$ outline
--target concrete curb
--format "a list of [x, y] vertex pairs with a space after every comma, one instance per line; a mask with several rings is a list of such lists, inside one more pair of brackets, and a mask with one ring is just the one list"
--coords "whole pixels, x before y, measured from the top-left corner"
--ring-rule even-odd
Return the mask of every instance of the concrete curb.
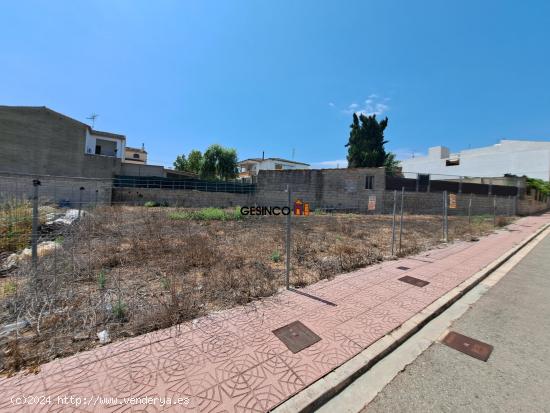
[[532, 235], [505, 253], [468, 279], [432, 303], [410, 319], [394, 330], [377, 341], [357, 355], [278, 406], [272, 411], [277, 413], [304, 412], [311, 412], [317, 409], [339, 393], [359, 377], [364, 374], [390, 353], [479, 284], [547, 229], [550, 228], [550, 224], [545, 224]]

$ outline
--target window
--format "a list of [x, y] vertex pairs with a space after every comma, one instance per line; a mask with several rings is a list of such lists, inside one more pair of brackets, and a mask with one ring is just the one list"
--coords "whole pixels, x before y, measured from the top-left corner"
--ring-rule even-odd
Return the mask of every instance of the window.
[[101, 145], [96, 145], [95, 149], [95, 153], [96, 155], [100, 155], [101, 153]]
[[133, 154], [133, 158], [136, 159], [140, 159], [140, 155], [138, 154]]
[[283, 165], [281, 164], [275, 164], [275, 170], [281, 170], [283, 169]]
[[366, 176], [365, 187], [365, 189], [373, 189], [374, 185], [374, 176]]
[[446, 162], [446, 166], [456, 166], [460, 164], [460, 159], [456, 158], [458, 159], [447, 159]]

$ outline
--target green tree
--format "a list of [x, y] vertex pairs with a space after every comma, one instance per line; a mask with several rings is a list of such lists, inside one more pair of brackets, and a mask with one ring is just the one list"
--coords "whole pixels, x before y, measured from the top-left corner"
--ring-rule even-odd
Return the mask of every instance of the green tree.
[[391, 152], [387, 152], [386, 154], [386, 158], [384, 164], [384, 166], [387, 172], [391, 174], [395, 174], [399, 169], [399, 162], [396, 158], [395, 154]]
[[188, 169], [188, 162], [184, 154], [181, 155], [178, 155], [176, 159], [173, 164], [175, 170], [178, 171], [187, 171]]
[[201, 168], [203, 161], [203, 156], [200, 150], [191, 150], [187, 158], [187, 163], [188, 171], [191, 172], [198, 174], [200, 173]]
[[393, 156], [390, 161], [395, 162], [395, 156], [385, 151], [384, 145], [388, 142], [384, 140], [384, 131], [388, 124], [388, 117], [379, 122], [374, 114], [367, 116], [362, 114], [358, 115], [354, 113], [348, 142], [345, 146], [349, 149], [347, 157], [348, 163], [348, 168], [367, 167], [381, 167], [386, 165], [388, 157]]
[[213, 144], [205, 151], [200, 171], [201, 178], [206, 179], [221, 179], [226, 180], [235, 178], [237, 175], [237, 153], [235, 149], [229, 148], [225, 148], [217, 144]]
[[203, 157], [202, 153], [198, 150], [191, 150], [187, 157], [183, 154], [178, 156], [173, 164], [176, 171], [185, 171], [195, 173], [199, 175], [203, 161]]

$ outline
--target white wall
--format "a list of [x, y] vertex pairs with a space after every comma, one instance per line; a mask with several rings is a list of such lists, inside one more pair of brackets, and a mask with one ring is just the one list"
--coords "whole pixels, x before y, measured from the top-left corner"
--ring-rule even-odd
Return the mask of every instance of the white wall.
[[309, 166], [305, 165], [296, 164], [288, 162], [267, 159], [260, 162], [259, 167], [260, 170], [275, 170], [275, 165], [277, 164], [281, 164], [285, 170], [288, 169], [309, 169]]
[[117, 150], [116, 154], [116, 158], [123, 159], [125, 152], [125, 140], [121, 139], [112, 138], [100, 135], [95, 135], [87, 131], [86, 136], [85, 153], [90, 154], [95, 154], [96, 141], [97, 139], [115, 142]]
[[[487, 147], [465, 150], [455, 154], [448, 154], [448, 149], [444, 147], [430, 148], [428, 156], [413, 158], [401, 161], [402, 171], [409, 172], [428, 173], [434, 175], [452, 175], [480, 177], [498, 177], [508, 173], [520, 176], [525, 175], [550, 181], [550, 142], [502, 140], [499, 144]], [[446, 159], [460, 159], [460, 165], [446, 166]], [[439, 176], [435, 179], [444, 179], [444, 176]]]

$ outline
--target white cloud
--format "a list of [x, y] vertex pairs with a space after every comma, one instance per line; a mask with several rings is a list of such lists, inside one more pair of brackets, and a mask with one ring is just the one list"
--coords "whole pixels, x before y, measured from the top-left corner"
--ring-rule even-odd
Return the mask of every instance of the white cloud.
[[387, 102], [391, 99], [387, 98], [381, 98], [375, 94], [370, 94], [365, 100], [362, 104], [352, 103], [341, 111], [347, 114], [351, 114], [353, 113], [367, 115], [381, 115], [387, 112], [390, 108]]
[[335, 104], [333, 102], [329, 102], [328, 105], [331, 107], [335, 107]]
[[341, 159], [339, 160], [332, 160], [313, 163], [312, 162], [311, 166], [313, 169], [317, 169], [338, 168], [346, 168], [348, 163], [346, 159]]

